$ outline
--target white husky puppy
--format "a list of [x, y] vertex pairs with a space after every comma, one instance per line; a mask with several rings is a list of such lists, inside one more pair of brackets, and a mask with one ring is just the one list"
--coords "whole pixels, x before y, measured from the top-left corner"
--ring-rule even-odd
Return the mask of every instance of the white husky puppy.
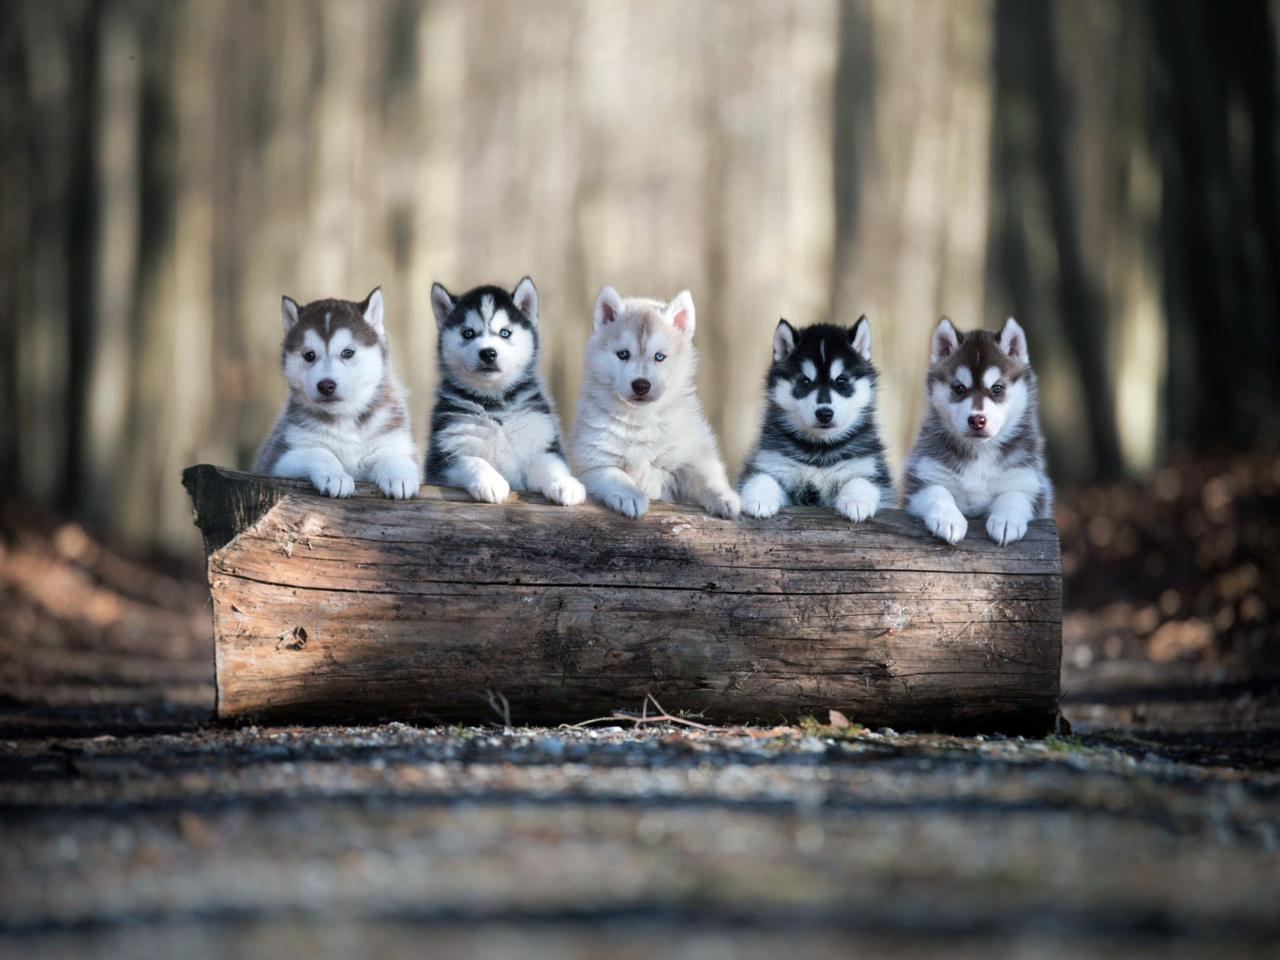
[[532, 279], [525, 277], [511, 294], [497, 286], [479, 286], [456, 299], [440, 284], [433, 285], [431, 299], [439, 329], [437, 355], [441, 379], [432, 416], [426, 467], [427, 481], [465, 488], [476, 501], [505, 501], [511, 488], [538, 491], [555, 504], [571, 505], [585, 502], [585, 487], [572, 476], [561, 445], [559, 423], [539, 371], [538, 298]]
[[732, 519], [740, 514], [740, 500], [729, 484], [713, 432], [702, 411], [695, 392], [696, 353], [692, 342], [695, 326], [695, 309], [691, 295], [685, 290], [668, 303], [644, 298], [623, 299], [608, 285], [601, 292], [595, 305], [593, 330], [587, 346], [585, 372], [571, 440], [574, 458], [589, 495], [629, 518], [645, 514], [651, 499], [694, 502], [715, 516]]
[[333, 497], [350, 497], [356, 480], [372, 480], [386, 496], [398, 499], [413, 498], [420, 484], [417, 449], [412, 439], [403, 388], [393, 375], [385, 330], [383, 297], [378, 287], [361, 303], [333, 299], [313, 302], [301, 307], [287, 295], [282, 301], [283, 326], [282, 369], [289, 388], [288, 401], [256, 458], [256, 472], [273, 476], [307, 478], [318, 491]]

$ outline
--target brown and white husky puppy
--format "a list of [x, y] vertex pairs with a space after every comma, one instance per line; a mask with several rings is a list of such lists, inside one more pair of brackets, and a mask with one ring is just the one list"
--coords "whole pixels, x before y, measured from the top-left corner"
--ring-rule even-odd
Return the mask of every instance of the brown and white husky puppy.
[[301, 306], [287, 296], [282, 299], [283, 326], [282, 369], [289, 388], [288, 401], [258, 454], [255, 470], [260, 474], [308, 479], [318, 491], [332, 497], [350, 497], [356, 480], [372, 480], [387, 497], [403, 500], [414, 496], [420, 484], [418, 453], [411, 434], [404, 389], [393, 375], [384, 324], [384, 303], [378, 287], [361, 303], [332, 299], [317, 301]]
[[997, 335], [983, 330], [960, 332], [944, 317], [933, 332], [930, 365], [926, 380], [928, 404], [919, 435], [904, 467], [903, 498], [907, 510], [921, 517], [934, 535], [954, 545], [964, 538], [968, 528], [967, 517], [987, 517], [987, 535], [1001, 546], [1023, 538], [1030, 520], [1052, 516], [1053, 488], [1046, 470], [1043, 439], [1038, 420], [1036, 378], [1030, 364], [1025, 333], [1012, 317]]

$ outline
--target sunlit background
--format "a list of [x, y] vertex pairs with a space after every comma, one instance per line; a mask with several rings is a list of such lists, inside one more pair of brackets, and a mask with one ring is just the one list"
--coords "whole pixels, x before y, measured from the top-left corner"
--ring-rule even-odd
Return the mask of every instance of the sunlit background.
[[965, 328], [1017, 316], [1028, 330], [1056, 478], [1065, 483], [1144, 473], [1170, 458], [1216, 449], [1274, 447], [1278, 430], [1277, 272], [1280, 231], [1275, 3], [929, 0], [674, 2], [431, 0], [320, 2], [10, 0], [0, 13], [0, 483], [5, 497], [55, 506], [132, 546], [199, 555], [180, 469], [202, 460], [247, 468], [285, 393], [278, 368], [279, 296], [361, 298], [377, 283], [385, 290], [394, 355], [422, 436], [435, 381], [431, 281], [458, 289], [532, 275], [540, 291], [546, 370], [567, 425], [573, 414], [593, 300], [602, 284], [662, 298], [688, 287], [699, 309], [700, 390], [734, 470], [754, 438], [773, 325], [870, 316], [883, 385], [883, 423], [896, 465], [907, 451], [922, 405], [929, 330], [944, 313]]

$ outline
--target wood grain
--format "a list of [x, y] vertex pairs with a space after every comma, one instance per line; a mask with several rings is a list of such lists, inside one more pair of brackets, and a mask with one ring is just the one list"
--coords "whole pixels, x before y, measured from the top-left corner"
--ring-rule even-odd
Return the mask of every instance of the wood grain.
[[1062, 579], [1057, 529], [1051, 521], [1034, 521], [1023, 541], [1002, 549], [987, 540], [979, 522], [954, 549], [929, 536], [916, 517], [884, 510], [870, 523], [855, 525], [822, 509], [794, 508], [769, 521], [723, 522], [681, 505], [655, 504], [641, 520], [629, 520], [593, 505], [567, 509], [521, 493], [498, 505], [473, 503], [460, 491], [424, 486], [414, 502], [388, 502], [365, 484], [345, 502], [320, 497], [301, 482], [272, 480], [202, 464], [184, 474], [206, 542], [214, 618], [219, 718], [227, 721], [328, 722], [367, 720], [473, 721], [494, 719], [487, 692], [507, 697], [515, 723], [570, 722], [637, 707], [651, 693], [670, 711], [688, 711], [718, 722], [773, 721], [837, 709], [860, 723], [904, 729], [1041, 733], [1053, 728], [1059, 696]]

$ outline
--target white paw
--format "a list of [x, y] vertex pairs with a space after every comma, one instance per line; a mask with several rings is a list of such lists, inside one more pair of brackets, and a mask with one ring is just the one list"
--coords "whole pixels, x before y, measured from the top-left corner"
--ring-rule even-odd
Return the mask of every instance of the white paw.
[[730, 520], [739, 518], [741, 510], [741, 503], [739, 497], [736, 493], [729, 491], [713, 501], [707, 506], [707, 510], [711, 515]]
[[834, 502], [834, 510], [852, 521], [859, 522], [867, 520], [874, 516], [878, 506], [878, 501], [872, 500], [841, 496]]
[[475, 501], [498, 503], [505, 501], [510, 493], [510, 486], [506, 479], [494, 469], [490, 468], [487, 472], [474, 480], [467, 488], [469, 493]]
[[994, 512], [988, 518], [986, 527], [989, 537], [998, 544], [1003, 546], [1021, 539], [1027, 531], [1027, 518], [1019, 513], [1007, 512]]
[[354, 493], [355, 485], [354, 478], [344, 473], [326, 475], [322, 474], [313, 475], [311, 479], [313, 484], [318, 491], [327, 496], [338, 498], [348, 498]]
[[416, 495], [419, 485], [419, 478], [415, 475], [403, 475], [399, 476], [382, 476], [375, 479], [380, 490], [386, 497], [399, 500], [412, 498]]
[[768, 518], [774, 516], [780, 508], [780, 500], [775, 497], [770, 497], [766, 495], [748, 496], [743, 497], [741, 504], [742, 513], [755, 518]]
[[635, 518], [644, 514], [648, 510], [649, 500], [646, 494], [638, 490], [617, 490], [608, 494], [604, 499], [605, 504], [611, 509], [628, 517]]
[[925, 522], [930, 532], [939, 538], [953, 545], [959, 543], [966, 535], [968, 528], [968, 522], [959, 509], [951, 505], [932, 508], [924, 517]]
[[586, 491], [584, 485], [572, 476], [549, 482], [543, 492], [549, 501], [562, 505], [576, 505], [584, 503], [586, 499]]

